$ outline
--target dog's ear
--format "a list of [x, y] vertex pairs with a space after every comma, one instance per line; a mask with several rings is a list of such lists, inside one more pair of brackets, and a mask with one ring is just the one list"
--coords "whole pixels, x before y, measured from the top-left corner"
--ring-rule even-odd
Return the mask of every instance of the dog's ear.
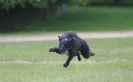
[[61, 41], [62, 37], [60, 36], [58, 36], [59, 41]]

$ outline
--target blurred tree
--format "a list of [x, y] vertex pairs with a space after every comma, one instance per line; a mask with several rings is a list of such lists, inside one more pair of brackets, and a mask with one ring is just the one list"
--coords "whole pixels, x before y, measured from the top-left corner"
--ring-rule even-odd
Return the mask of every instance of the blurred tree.
[[113, 1], [117, 4], [123, 4], [124, 1], [122, 0], [115, 0]]
[[84, 6], [91, 5], [89, 4], [93, 5], [91, 4], [96, 5], [100, 5], [98, 4], [103, 5], [109, 5], [107, 4], [111, 5], [115, 4], [116, 5], [130, 5], [128, 4], [132, 5], [133, 4], [133, 0], [71, 0], [72, 5], [73, 4], [76, 4]]
[[0, 7], [7, 10], [12, 9], [18, 6], [18, 5], [22, 7], [24, 7], [28, 4], [29, 4], [35, 7], [41, 8], [45, 8], [59, 5], [63, 3], [66, 3], [71, 0], [0, 0]]
[[[61, 15], [62, 14], [67, 10], [67, 8], [64, 4], [63, 6], [64, 2], [66, 4], [71, 0], [0, 0], [0, 31], [4, 32], [13, 31], [18, 31], [22, 29], [25, 29], [25, 26], [30, 24], [37, 20], [37, 19], [40, 20], [45, 20], [43, 21], [47, 22], [54, 16], [50, 14], [52, 13]], [[64, 8], [61, 8], [62, 7]]]

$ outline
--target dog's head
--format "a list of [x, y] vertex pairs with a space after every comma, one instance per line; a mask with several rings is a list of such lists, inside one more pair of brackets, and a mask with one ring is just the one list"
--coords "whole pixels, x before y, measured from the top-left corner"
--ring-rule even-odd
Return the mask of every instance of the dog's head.
[[59, 49], [61, 53], [66, 53], [64, 52], [72, 48], [74, 44], [75, 40], [75, 38], [77, 35], [73, 32], [68, 32], [64, 33], [62, 36], [58, 36], [59, 42]]

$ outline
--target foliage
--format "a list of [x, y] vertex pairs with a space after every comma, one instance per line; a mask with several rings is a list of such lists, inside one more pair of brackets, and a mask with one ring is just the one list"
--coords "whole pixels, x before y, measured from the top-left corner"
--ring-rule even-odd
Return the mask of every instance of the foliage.
[[0, 7], [8, 10], [8, 9], [13, 8], [15, 8], [17, 6], [25, 7], [25, 5], [29, 4], [34, 6], [37, 7], [41, 8], [45, 8], [49, 6], [49, 4], [54, 4], [65, 3], [69, 1], [70, 0], [0, 0], [0, 4], [1, 6]]
[[114, 31], [118, 31], [133, 30], [133, 25], [132, 21], [133, 19], [133, 15], [132, 6], [131, 8], [129, 7], [101, 7], [82, 7], [72, 6], [71, 8], [70, 6], [68, 12], [63, 15], [64, 16], [59, 16], [55, 17], [51, 16], [52, 17], [46, 20], [44, 16], [39, 14], [38, 16], [34, 15], [34, 13], [30, 8], [29, 14], [23, 12], [18, 15], [13, 15], [13, 16], [9, 18], [7, 15], [3, 16], [3, 19], [1, 16], [0, 23], [0, 32], [7, 32], [5, 33], [12, 32], [25, 32], [32, 32], [30, 33], [39, 32], [45, 33], [48, 32], [54, 32], [71, 31], [69, 30], [78, 31]]
[[71, 2], [75, 4], [81, 5], [82, 6], [86, 6], [91, 4], [95, 4], [95, 5], [100, 4], [104, 5], [103, 4], [105, 5], [106, 4], [112, 4], [110, 5], [117, 4], [115, 5], [123, 4], [121, 5], [126, 4], [133, 4], [133, 0], [72, 0]]
[[12, 8], [14, 8], [18, 6], [24, 7], [28, 4], [32, 5], [32, 6], [41, 8], [45, 8], [49, 6], [52, 6], [54, 4], [58, 5], [63, 3], [67, 3], [70, 2], [71, 4], [75, 4], [84, 5], [84, 6], [92, 3], [96, 3], [94, 2], [99, 3], [99, 2], [102, 3], [114, 3], [112, 2], [116, 3], [114, 2], [119, 3], [120, 2], [129, 3], [133, 2], [133, 1], [129, 0], [0, 0], [0, 7], [8, 10]]

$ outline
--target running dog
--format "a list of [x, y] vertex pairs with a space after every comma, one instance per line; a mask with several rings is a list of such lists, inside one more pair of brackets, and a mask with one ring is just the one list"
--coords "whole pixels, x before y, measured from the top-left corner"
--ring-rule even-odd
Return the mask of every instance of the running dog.
[[59, 54], [64, 54], [66, 51], [68, 53], [68, 57], [65, 64], [62, 66], [67, 67], [69, 66], [69, 64], [73, 58], [73, 57], [77, 56], [78, 60], [81, 61], [81, 59], [80, 55], [81, 55], [85, 58], [87, 59], [91, 56], [94, 56], [95, 54], [96, 53], [92, 52], [89, 46], [86, 42], [86, 41], [82, 39], [74, 32], [65, 32], [62, 36], [58, 36], [59, 40], [59, 47], [50, 48], [49, 51], [50, 52], [55, 52]]

